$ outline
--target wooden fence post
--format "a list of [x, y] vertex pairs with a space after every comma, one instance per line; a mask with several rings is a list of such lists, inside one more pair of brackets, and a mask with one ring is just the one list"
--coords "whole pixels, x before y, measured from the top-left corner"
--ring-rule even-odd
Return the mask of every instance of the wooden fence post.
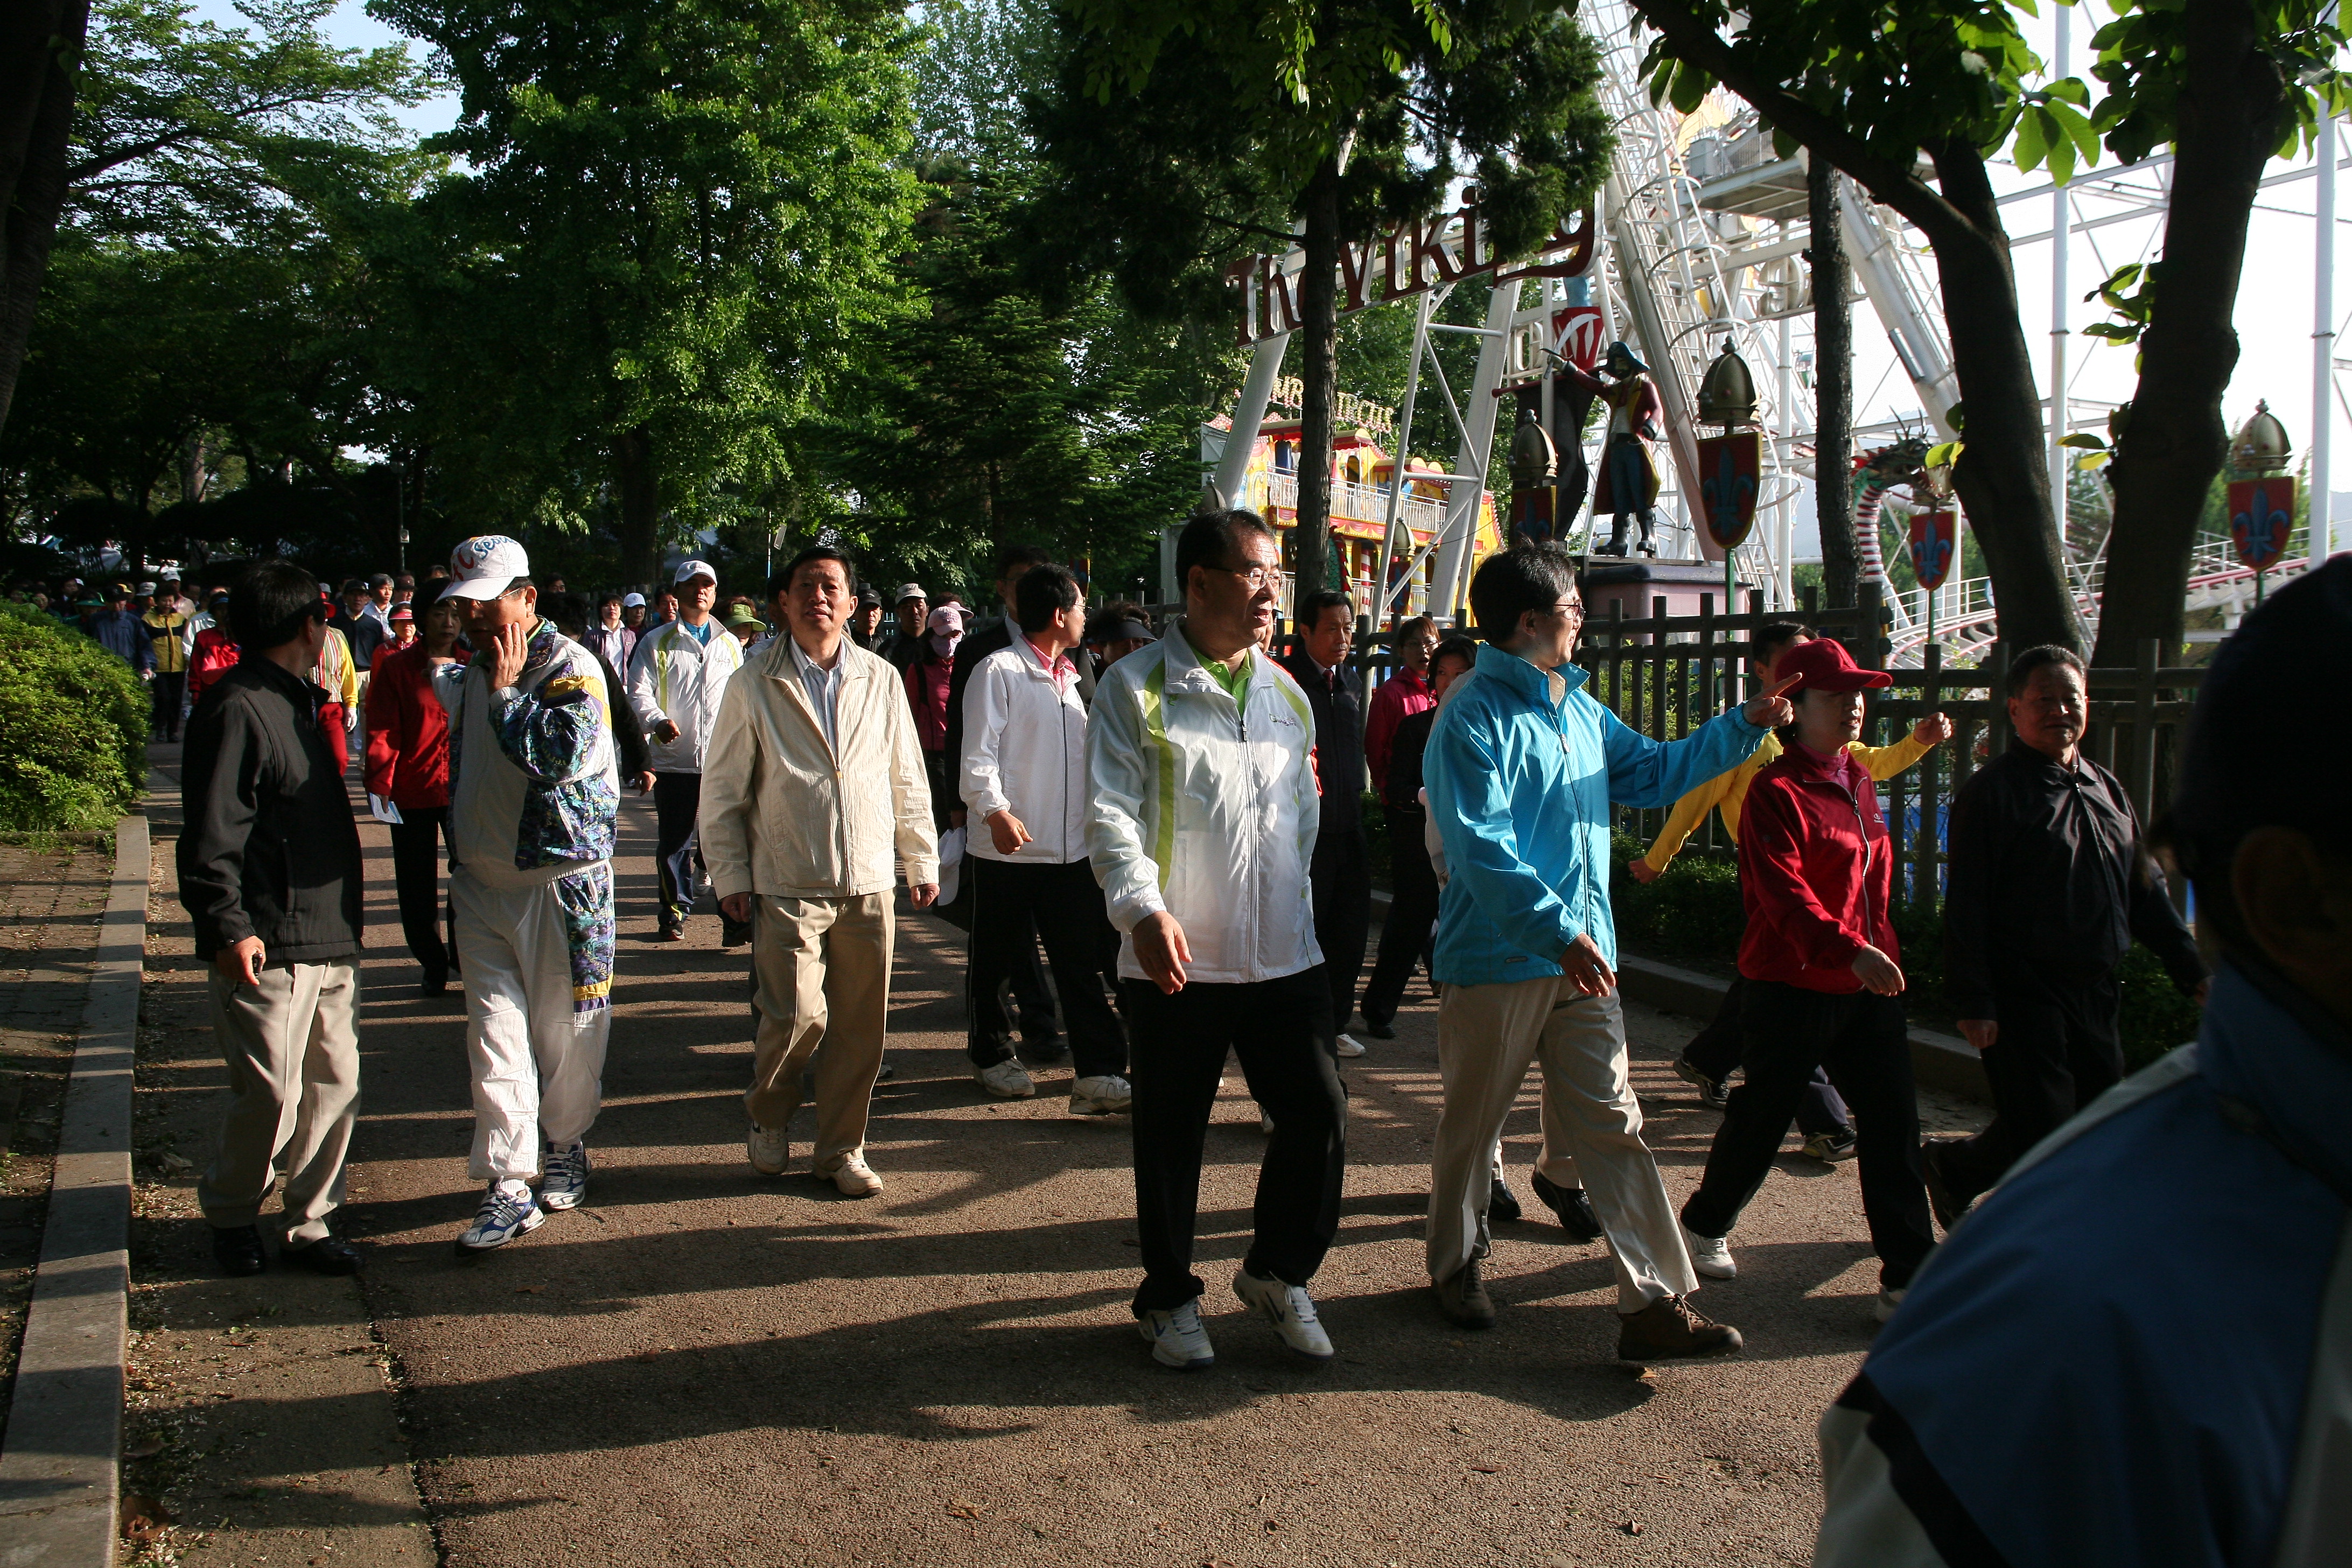
[[2156, 746], [2154, 739], [2158, 671], [2162, 647], [2158, 638], [2144, 638], [2138, 643], [2132, 697], [2132, 730], [2125, 782], [2134, 805], [2144, 823], [2151, 820]]

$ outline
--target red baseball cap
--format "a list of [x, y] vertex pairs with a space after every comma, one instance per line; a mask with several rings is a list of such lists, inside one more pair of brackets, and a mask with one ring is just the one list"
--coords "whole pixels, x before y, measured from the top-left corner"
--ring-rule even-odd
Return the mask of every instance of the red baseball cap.
[[1794, 681], [1784, 688], [1789, 694], [1809, 689], [1840, 692], [1891, 687], [1893, 678], [1885, 672], [1865, 669], [1854, 665], [1843, 646], [1833, 638], [1820, 637], [1795, 647], [1781, 656], [1774, 668], [1774, 685]]

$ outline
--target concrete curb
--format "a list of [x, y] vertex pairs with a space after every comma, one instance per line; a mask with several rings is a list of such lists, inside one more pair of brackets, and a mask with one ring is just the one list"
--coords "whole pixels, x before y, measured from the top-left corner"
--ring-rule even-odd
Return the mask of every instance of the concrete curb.
[[150, 875], [150, 825], [137, 815], [118, 822], [115, 868], [66, 1095], [40, 1258], [24, 1333], [0, 1471], [0, 1565], [11, 1568], [103, 1568], [114, 1561], [127, 1338], [128, 1229], [131, 1212], [133, 1068]]

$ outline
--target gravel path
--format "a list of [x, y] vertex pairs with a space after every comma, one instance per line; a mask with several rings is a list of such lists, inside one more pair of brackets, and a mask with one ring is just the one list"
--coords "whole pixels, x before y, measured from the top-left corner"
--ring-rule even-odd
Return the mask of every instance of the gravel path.
[[[1319, 1370], [1287, 1358], [1268, 1327], [1243, 1320], [1225, 1283], [1243, 1249], [1261, 1135], [1236, 1074], [1210, 1135], [1200, 1254], [1219, 1367], [1189, 1378], [1155, 1368], [1127, 1315], [1135, 1247], [1125, 1121], [1071, 1119], [1058, 1097], [1003, 1105], [981, 1099], [961, 1057], [960, 938], [927, 916], [904, 918], [892, 1021], [896, 1080], [878, 1089], [868, 1155], [889, 1190], [853, 1203], [802, 1174], [758, 1179], [742, 1159], [740, 1092], [749, 1067], [745, 963], [702, 914], [681, 946], [654, 945], [651, 806], [631, 800], [623, 813], [622, 959], [590, 1203], [491, 1258], [465, 1264], [450, 1249], [478, 1195], [463, 1169], [470, 1122], [459, 1003], [419, 1001], [395, 921], [384, 835], [370, 824], [371, 924], [362, 1031], [367, 1075], [349, 1227], [373, 1247], [363, 1299], [392, 1365], [415, 1477], [446, 1562], [462, 1564], [1165, 1563], [1169, 1564], [1758, 1563], [1805, 1562], [1818, 1510], [1812, 1425], [1867, 1347], [1874, 1281], [1852, 1172], [1786, 1156], [1737, 1237], [1743, 1278], [1706, 1290], [1700, 1304], [1748, 1336], [1744, 1357], [1640, 1375], [1616, 1365], [1608, 1259], [1545, 1222], [1504, 1226], [1490, 1272], [1501, 1325], [1468, 1337], [1434, 1316], [1419, 1268], [1428, 1143], [1437, 1108], [1433, 1008], [1417, 991], [1395, 1039], [1346, 1068], [1353, 1115], [1344, 1230], [1316, 1288], [1340, 1360]], [[1688, 1022], [1628, 1007], [1650, 1131], [1677, 1201], [1694, 1181], [1716, 1123], [1665, 1067]], [[1513, 1185], [1524, 1200], [1536, 1137], [1533, 1085], [1508, 1128]], [[1930, 1126], [1966, 1126], [1966, 1107], [1930, 1100]], [[175, 1267], [202, 1273], [194, 1235]]]

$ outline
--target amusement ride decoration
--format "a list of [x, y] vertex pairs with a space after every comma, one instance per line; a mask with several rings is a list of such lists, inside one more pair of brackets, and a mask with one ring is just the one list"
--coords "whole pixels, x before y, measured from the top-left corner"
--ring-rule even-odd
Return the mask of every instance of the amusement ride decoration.
[[2292, 450], [2286, 432], [2263, 401], [2258, 401], [2255, 412], [2242, 427], [2230, 448], [2230, 468], [2251, 478], [2233, 479], [2227, 487], [2227, 510], [2233, 545], [2242, 562], [2255, 573], [2255, 603], [2263, 602], [2266, 573], [2285, 552], [2293, 527], [2297, 480], [2284, 471]]
[[1597, 555], [1626, 556], [1628, 517], [1639, 518], [1639, 552], [1651, 558], [1656, 557], [1654, 501], [1661, 485], [1650, 447], [1662, 435], [1663, 402], [1647, 367], [1628, 344], [1621, 341], [1612, 344], [1601, 361], [1602, 376], [1594, 376], [1571, 362], [1560, 366], [1560, 376], [1601, 400], [1611, 409], [1603, 441], [1603, 458], [1591, 508], [1596, 518], [1606, 510], [1612, 517], [1612, 539], [1591, 552]]

